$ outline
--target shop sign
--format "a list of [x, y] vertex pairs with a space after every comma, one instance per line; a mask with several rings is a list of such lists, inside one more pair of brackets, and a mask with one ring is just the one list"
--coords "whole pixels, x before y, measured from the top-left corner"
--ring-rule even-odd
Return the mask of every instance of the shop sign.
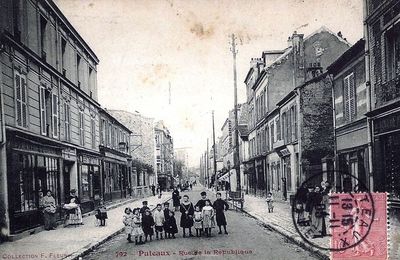
[[280, 157], [282, 157], [290, 155], [290, 151], [286, 148], [282, 149], [277, 151], [277, 152]]
[[380, 134], [394, 130], [396, 130], [400, 129], [400, 112], [399, 112], [380, 118], [374, 119], [374, 134]]
[[40, 154], [46, 155], [61, 156], [61, 150], [56, 149], [52, 147], [47, 146], [34, 142], [33, 143], [16, 138], [11, 143], [11, 145], [13, 149], [27, 152], [39, 153]]
[[99, 164], [99, 159], [97, 158], [86, 155], [81, 155], [80, 157], [80, 161], [82, 164], [99, 165], [100, 163]]
[[63, 158], [67, 160], [69, 159], [72, 160], [76, 159], [76, 150], [71, 148], [65, 148], [64, 150], [63, 148], [62, 154]]

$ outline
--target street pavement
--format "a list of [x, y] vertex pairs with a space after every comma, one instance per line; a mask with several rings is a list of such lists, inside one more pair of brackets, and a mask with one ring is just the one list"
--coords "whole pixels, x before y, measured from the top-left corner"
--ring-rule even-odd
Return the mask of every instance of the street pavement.
[[[256, 197], [251, 195], [245, 195], [244, 200], [244, 204], [243, 211], [249, 214], [257, 219], [262, 222], [268, 227], [274, 230], [284, 236], [287, 237], [297, 244], [301, 245], [309, 250], [314, 252], [323, 257], [329, 258], [330, 252], [327, 250], [322, 250], [315, 247], [307, 243], [299, 234], [295, 228], [293, 221], [290, 204], [288, 202], [280, 201], [274, 201], [274, 213], [268, 213], [267, 206], [265, 198]], [[329, 248], [330, 244], [330, 237], [325, 237], [312, 239], [312, 243], [324, 248]], [[302, 230], [304, 228], [298, 227]]]
[[171, 194], [163, 193], [161, 200], [156, 196], [138, 199], [128, 204], [111, 209], [107, 212], [108, 218], [105, 227], [100, 227], [95, 225], [95, 219], [94, 215], [83, 218], [84, 225], [63, 227], [59, 227], [55, 230], [49, 231], [45, 231], [25, 237], [19, 240], [12, 242], [7, 242], [0, 244], [0, 259], [73, 259], [117, 234], [122, 230], [124, 226], [122, 222], [125, 207], [142, 207], [142, 200], [147, 200], [150, 208], [155, 208], [156, 204], [165, 202], [171, 198]]
[[[197, 237], [183, 238], [181, 228], [175, 239], [154, 240], [143, 245], [138, 245], [128, 243], [125, 234], [121, 233], [97, 248], [82, 258], [86, 259], [160, 259], [202, 259], [206, 258], [229, 259], [318, 259], [316, 256], [294, 244], [290, 240], [267, 228], [259, 221], [249, 216], [248, 214], [233, 210], [228, 210], [226, 214], [228, 225], [228, 235], [222, 234], [218, 235], [218, 228], [213, 229], [212, 237]], [[200, 198], [199, 192], [203, 190], [199, 187], [195, 187], [193, 191], [184, 192], [180, 195], [188, 194], [192, 202], [196, 203]], [[213, 192], [207, 191], [208, 196], [213, 202], [215, 199]], [[179, 227], [180, 213], [176, 213], [177, 224]]]

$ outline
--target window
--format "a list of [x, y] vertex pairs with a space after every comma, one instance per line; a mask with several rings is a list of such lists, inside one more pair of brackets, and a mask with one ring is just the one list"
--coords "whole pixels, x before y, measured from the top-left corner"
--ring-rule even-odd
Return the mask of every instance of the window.
[[105, 119], [101, 119], [101, 124], [100, 137], [100, 141], [101, 145], [105, 145], [106, 143], [105, 139], [106, 137], [106, 123]]
[[81, 78], [81, 58], [79, 54], [76, 55], [77, 69], [77, 82], [78, 88], [81, 88], [81, 80], [80, 82]]
[[108, 141], [107, 143], [110, 148], [112, 145], [112, 135], [113, 137], [112, 133], [112, 130], [113, 128], [111, 123], [109, 121], [108, 124]]
[[96, 129], [95, 118], [93, 117], [91, 117], [91, 140], [92, 148], [95, 149], [96, 147]]
[[61, 38], [61, 58], [62, 72], [65, 77], [66, 75], [65, 76], [66, 72], [66, 61], [67, 63], [66, 54], [66, 47], [67, 43], [65, 39], [63, 38]]
[[59, 125], [59, 119], [58, 102], [58, 98], [57, 94], [53, 93], [52, 96], [52, 131], [53, 137], [57, 138], [59, 130], [58, 131]]
[[266, 131], [266, 150], [267, 152], [270, 151], [270, 136], [269, 131], [269, 127], [267, 124]]
[[276, 140], [281, 140], [281, 126], [280, 119], [278, 116], [275, 120], [276, 128]]
[[111, 145], [110, 143], [111, 147], [114, 147], [115, 145], [115, 128], [111, 126], [111, 130], [110, 128], [111, 134]]
[[70, 123], [71, 115], [70, 108], [70, 104], [66, 102], [64, 104], [64, 134], [66, 142], [71, 140]]
[[294, 124], [293, 128], [294, 136], [294, 140], [297, 140], [298, 136], [298, 131], [297, 126], [298, 128], [297, 115], [297, 111], [296, 107], [297, 109], [296, 105], [294, 106], [293, 107], [293, 120]]
[[400, 74], [400, 25], [398, 24], [388, 31], [386, 36], [387, 54], [387, 80], [389, 80], [393, 79], [398, 75]]
[[92, 97], [93, 93], [93, 87], [94, 89], [93, 82], [93, 69], [89, 67], [89, 78], [88, 82], [89, 82], [88, 86], [89, 92], [89, 96]]
[[13, 19], [14, 35], [17, 41], [19, 41], [21, 40], [21, 36], [20, 25], [19, 26], [20, 20], [20, 6], [19, 1], [15, 0], [13, 2], [12, 0], [13, 6]]
[[272, 122], [271, 125], [270, 130], [271, 128], [271, 147], [275, 141], [275, 135], [274, 122]]
[[21, 74], [16, 71], [15, 74], [16, 97], [16, 121], [17, 125], [23, 127], [27, 128], [27, 93], [26, 76]]
[[355, 90], [354, 77], [354, 73], [351, 73], [351, 74], [345, 77], [344, 80], [344, 102], [345, 120], [347, 121], [353, 121], [356, 113], [355, 108]]
[[81, 110], [79, 112], [79, 129], [80, 141], [80, 145], [85, 145], [85, 141], [84, 128], [84, 112], [85, 111]]
[[282, 131], [283, 129], [282, 133], [283, 135], [282, 137], [284, 138], [282, 138], [285, 144], [286, 142], [287, 144], [287, 121], [286, 112], [282, 113]]
[[41, 54], [43, 59], [46, 60], [46, 48], [47, 50], [46, 41], [46, 34], [47, 20], [44, 16], [40, 15], [40, 36], [41, 50]]

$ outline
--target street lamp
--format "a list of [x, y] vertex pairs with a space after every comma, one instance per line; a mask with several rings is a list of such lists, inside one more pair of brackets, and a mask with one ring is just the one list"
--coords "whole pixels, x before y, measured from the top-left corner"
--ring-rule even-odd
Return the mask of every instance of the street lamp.
[[231, 191], [231, 181], [230, 178], [231, 180], [230, 175], [230, 171], [231, 165], [229, 159], [227, 162], [228, 171], [229, 185], [229, 191]]

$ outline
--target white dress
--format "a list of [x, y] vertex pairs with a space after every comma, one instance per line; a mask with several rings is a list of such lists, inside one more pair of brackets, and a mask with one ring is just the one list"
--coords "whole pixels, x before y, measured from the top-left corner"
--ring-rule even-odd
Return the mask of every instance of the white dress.
[[214, 228], [215, 224], [214, 217], [214, 209], [210, 206], [204, 206], [202, 211], [203, 219], [203, 228]]

